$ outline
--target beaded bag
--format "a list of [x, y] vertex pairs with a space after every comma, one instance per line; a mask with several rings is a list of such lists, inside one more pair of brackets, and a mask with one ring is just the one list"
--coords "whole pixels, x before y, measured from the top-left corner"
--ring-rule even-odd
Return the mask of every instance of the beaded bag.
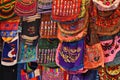
[[50, 19], [51, 13], [45, 13], [43, 14], [42, 14], [41, 18], [40, 31], [39, 31], [41, 39], [42, 38], [57, 38], [57, 26], [56, 22], [55, 22]]
[[64, 21], [69, 21], [77, 19], [81, 11], [80, 7], [81, 7], [82, 0], [54, 0], [52, 6], [52, 19], [57, 21], [66, 22]]
[[55, 56], [56, 52], [56, 49], [58, 45], [59, 41], [58, 39], [39, 39], [38, 42], [39, 51], [37, 55], [38, 55], [37, 58], [37, 62], [43, 66], [50, 67], [57, 67], [56, 63], [55, 62], [55, 58], [56, 54]]

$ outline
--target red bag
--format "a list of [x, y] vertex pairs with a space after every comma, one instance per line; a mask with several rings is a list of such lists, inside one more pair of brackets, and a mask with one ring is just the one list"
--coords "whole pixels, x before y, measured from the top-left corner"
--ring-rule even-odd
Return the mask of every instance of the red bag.
[[57, 21], [66, 22], [64, 21], [69, 21], [77, 19], [80, 13], [81, 9], [80, 6], [81, 8], [81, 4], [82, 0], [54, 0], [52, 6], [52, 19]]
[[37, 0], [16, 0], [15, 7], [15, 9], [14, 10], [17, 15], [22, 16], [27, 16], [34, 15], [36, 12], [37, 4]]

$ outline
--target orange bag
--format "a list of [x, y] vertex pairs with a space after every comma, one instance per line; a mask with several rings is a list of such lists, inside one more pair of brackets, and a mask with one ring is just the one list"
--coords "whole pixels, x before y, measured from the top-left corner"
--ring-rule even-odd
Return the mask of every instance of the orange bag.
[[84, 37], [87, 33], [88, 19], [88, 13], [86, 13], [85, 17], [80, 19], [77, 21], [73, 23], [66, 23], [68, 24], [62, 23], [58, 23], [58, 31], [57, 36], [60, 41], [70, 42], [79, 40]]
[[91, 46], [88, 46], [86, 43], [86, 52], [84, 56], [84, 68], [89, 69], [91, 69], [96, 68], [100, 66], [104, 66], [104, 54], [101, 46], [100, 43], [96, 43], [98, 44], [95, 44]]

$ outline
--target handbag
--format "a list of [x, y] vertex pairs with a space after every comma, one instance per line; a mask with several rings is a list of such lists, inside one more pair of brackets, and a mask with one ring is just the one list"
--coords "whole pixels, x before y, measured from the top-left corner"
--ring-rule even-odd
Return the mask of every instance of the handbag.
[[51, 13], [45, 13], [43, 14], [42, 14], [41, 18], [40, 27], [40, 31], [39, 31], [41, 39], [42, 38], [57, 38], [57, 25], [55, 21], [53, 21], [50, 19]]
[[16, 0], [15, 5], [14, 11], [17, 15], [22, 16], [30, 16], [36, 14], [37, 9], [36, 11], [37, 5], [37, 0]]
[[71, 42], [63, 42], [59, 43], [56, 53], [56, 64], [61, 68], [68, 72], [72, 72], [73, 71], [74, 72], [79, 70], [83, 70], [84, 66], [83, 60], [84, 58], [84, 49], [85, 51], [84, 39], [80, 39], [82, 40]]
[[1, 25], [0, 30], [0, 35], [4, 41], [5, 42], [10, 42], [17, 34], [18, 26], [20, 21], [20, 17], [16, 16], [14, 17], [13, 17], [7, 20], [3, 21], [0, 22], [0, 27]]
[[38, 48], [39, 48], [37, 56], [37, 62], [41, 65], [47, 67], [54, 68], [58, 67], [55, 62], [56, 51], [57, 45], [58, 47], [59, 40], [57, 39], [39, 39], [38, 42]]
[[82, 0], [54, 0], [52, 6], [52, 18], [53, 20], [62, 22], [76, 20], [78, 17], [81, 11], [80, 7], [81, 7]]
[[14, 10], [15, 4], [15, 0], [1, 0], [0, 3], [0, 21], [8, 19], [13, 17], [14, 16], [15, 16]]
[[52, 11], [52, 2], [54, 1], [50, 0], [38, 0], [38, 4], [37, 11], [39, 14], [43, 13], [47, 13]]

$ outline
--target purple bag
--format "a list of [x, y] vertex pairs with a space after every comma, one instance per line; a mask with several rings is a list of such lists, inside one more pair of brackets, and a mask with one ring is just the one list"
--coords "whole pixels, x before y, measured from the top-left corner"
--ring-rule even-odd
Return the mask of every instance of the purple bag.
[[38, 5], [37, 12], [41, 14], [42, 13], [44, 13], [51, 12], [52, 8], [52, 0], [38, 0]]
[[56, 64], [65, 70], [71, 73], [73, 71], [74, 72], [80, 70], [82, 70], [84, 66], [83, 64], [84, 52], [84, 39], [81, 39], [81, 40], [73, 42], [66, 42], [60, 43], [57, 49], [56, 58]]
[[97, 75], [98, 71], [96, 70], [90, 70], [85, 73], [79, 74], [69, 74], [69, 78], [67, 79], [72, 80], [99, 80], [98, 77], [98, 73]]

